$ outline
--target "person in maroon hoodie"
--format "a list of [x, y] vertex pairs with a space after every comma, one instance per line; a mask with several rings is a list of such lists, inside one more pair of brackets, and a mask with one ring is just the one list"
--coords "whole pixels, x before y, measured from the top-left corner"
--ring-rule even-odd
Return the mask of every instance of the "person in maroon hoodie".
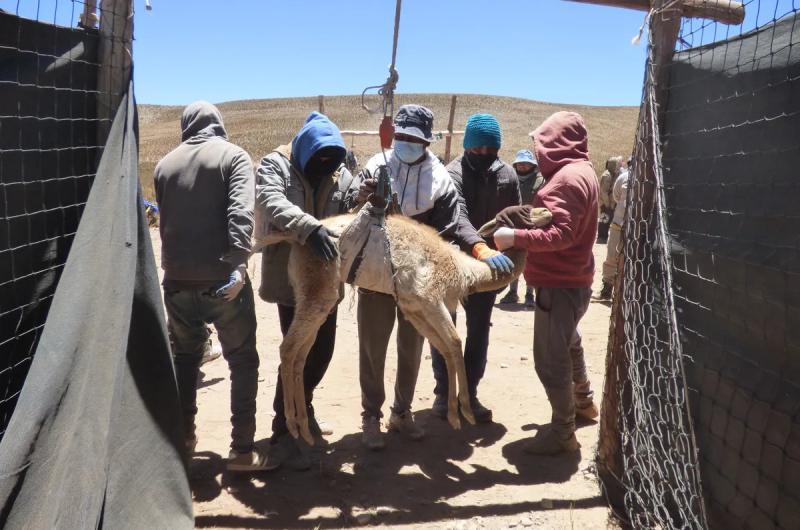
[[[598, 415], [587, 375], [578, 323], [588, 308], [595, 269], [593, 247], [596, 237], [598, 214], [598, 183], [589, 159], [587, 131], [582, 116], [573, 112], [556, 112], [529, 135], [533, 138], [535, 156], [546, 181], [534, 199], [532, 207], [545, 207], [553, 214], [552, 222], [544, 228], [523, 229], [499, 228], [494, 237], [497, 248], [503, 250], [512, 247], [528, 250], [528, 260], [524, 274], [527, 284], [537, 286], [535, 314], [533, 351], [536, 371], [545, 389], [552, 408], [552, 421], [549, 428], [541, 430], [525, 449], [527, 453], [551, 455], [579, 450], [580, 446], [575, 436], [575, 415], [594, 420]], [[498, 215], [498, 222], [509, 218], [510, 210], [521, 206], [507, 209]]]

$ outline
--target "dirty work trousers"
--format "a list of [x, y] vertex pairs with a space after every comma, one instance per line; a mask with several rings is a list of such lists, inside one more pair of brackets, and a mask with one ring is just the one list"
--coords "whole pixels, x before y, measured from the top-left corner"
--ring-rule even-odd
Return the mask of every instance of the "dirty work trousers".
[[[314, 390], [321, 382], [327, 370], [333, 355], [335, 343], [337, 315], [337, 308], [334, 309], [317, 332], [316, 338], [308, 354], [303, 373], [305, 396], [309, 419], [314, 416], [314, 412], [312, 403]], [[276, 443], [280, 437], [288, 432], [286, 425], [283, 388], [279, 366], [279, 371], [273, 403], [275, 414], [272, 424], [273, 435], [271, 441]], [[294, 318], [294, 306], [279, 305], [278, 310], [281, 332], [285, 336]]]
[[583, 401], [591, 401], [591, 391], [589, 387], [581, 338], [577, 328], [579, 322], [587, 310], [591, 295], [591, 287], [584, 288], [537, 288], [534, 321], [533, 353], [536, 372], [545, 389], [552, 408], [552, 426], [554, 431], [565, 440], [575, 432], [575, 413], [576, 399]]
[[[470, 398], [475, 398], [477, 394], [477, 388], [485, 372], [488, 351], [492, 312], [496, 297], [496, 292], [482, 292], [468, 296], [463, 305], [466, 314], [467, 330], [463, 353], [469, 394]], [[448, 390], [448, 382], [446, 364], [444, 358], [436, 348], [431, 347], [431, 358], [434, 375], [436, 382], [434, 392], [437, 396], [447, 396]], [[455, 324], [456, 318], [455, 312], [452, 317]]]
[[424, 339], [404, 316], [396, 304], [393, 296], [366, 290], [359, 290], [357, 313], [359, 344], [359, 374], [362, 397], [362, 416], [382, 418], [381, 408], [385, 400], [384, 370], [388, 344], [396, 320], [398, 324], [397, 339], [397, 355], [398, 359], [394, 401], [392, 411], [401, 414], [410, 410], [419, 371], [421, 355]]
[[607, 243], [607, 255], [602, 267], [602, 278], [604, 283], [614, 285], [617, 273], [618, 259], [618, 255], [621, 250], [620, 246], [621, 242], [621, 226], [613, 222], [609, 231]]
[[209, 290], [176, 290], [164, 288], [164, 297], [169, 330], [173, 345], [173, 356], [180, 399], [184, 420], [184, 430], [187, 438], [194, 438], [197, 387], [200, 364], [208, 336], [207, 324], [214, 324], [221, 346], [223, 355], [229, 366], [231, 382], [231, 407], [232, 439], [231, 448], [239, 452], [252, 451], [256, 424], [256, 405], [259, 359], [256, 347], [256, 321], [252, 286], [248, 278], [237, 298], [230, 302], [213, 296]]

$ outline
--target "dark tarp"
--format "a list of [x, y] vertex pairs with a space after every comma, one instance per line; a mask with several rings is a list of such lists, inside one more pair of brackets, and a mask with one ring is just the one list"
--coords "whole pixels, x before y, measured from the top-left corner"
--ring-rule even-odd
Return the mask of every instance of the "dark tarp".
[[0, 520], [9, 528], [43, 529], [126, 528], [189, 528], [193, 527], [191, 496], [178, 448], [182, 446], [177, 390], [169, 350], [155, 264], [138, 186], [138, 129], [132, 87], [120, 104], [76, 235], [27, 378], [0, 449]]
[[669, 231], [673, 244], [673, 283], [678, 323], [687, 363], [687, 374], [703, 484], [712, 528], [800, 528], [800, 238], [798, 234], [800, 184], [800, 21], [795, 14], [736, 38], [677, 53], [670, 68], [670, 88], [663, 139], [664, 179]]

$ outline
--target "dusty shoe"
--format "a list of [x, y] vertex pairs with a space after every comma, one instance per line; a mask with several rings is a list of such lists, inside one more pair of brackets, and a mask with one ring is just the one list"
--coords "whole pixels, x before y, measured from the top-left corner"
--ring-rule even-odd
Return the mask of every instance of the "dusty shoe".
[[613, 285], [607, 282], [603, 282], [601, 290], [596, 296], [596, 300], [611, 300], [613, 295]]
[[582, 418], [586, 420], [595, 420], [599, 415], [599, 411], [593, 400], [589, 400], [588, 403], [579, 403], [576, 398], [576, 403], [575, 410], [576, 418]]
[[520, 301], [519, 300], [517, 293], [512, 291], [510, 291], [498, 302], [501, 304], [516, 304]]
[[538, 432], [536, 436], [527, 444], [523, 447], [523, 451], [529, 454], [534, 455], [554, 456], [564, 453], [578, 451], [581, 447], [573, 432], [568, 439], [562, 439], [553, 429], [547, 429]]
[[442, 395], [436, 395], [432, 406], [431, 411], [433, 415], [442, 419], [447, 419], [448, 407], [447, 397]]
[[535, 299], [533, 293], [526, 293], [524, 301], [524, 304], [526, 308], [535, 308]]
[[281, 435], [278, 441], [270, 446], [270, 450], [267, 456], [267, 470], [277, 469], [278, 467], [285, 466], [296, 471], [304, 471], [311, 468], [310, 448], [301, 438], [296, 440], [288, 433]]
[[400, 414], [392, 412], [386, 428], [390, 431], [396, 432], [404, 434], [413, 440], [421, 440], [425, 434], [424, 430], [415, 423], [412, 413], [408, 411]]
[[215, 344], [209, 339], [206, 344], [204, 348], [203, 355], [201, 361], [201, 366], [210, 362], [214, 361], [222, 355], [222, 350], [220, 344]]
[[373, 451], [382, 450], [385, 446], [385, 441], [380, 426], [380, 420], [376, 417], [368, 416], [363, 418], [362, 423], [362, 444], [368, 449]]
[[249, 472], [266, 471], [274, 468], [269, 466], [266, 457], [260, 454], [256, 449], [245, 453], [240, 453], [231, 449], [226, 465], [226, 469], [231, 472]]
[[492, 410], [486, 407], [476, 398], [471, 398], [470, 403], [475, 419], [476, 423], [491, 423], [493, 417]]

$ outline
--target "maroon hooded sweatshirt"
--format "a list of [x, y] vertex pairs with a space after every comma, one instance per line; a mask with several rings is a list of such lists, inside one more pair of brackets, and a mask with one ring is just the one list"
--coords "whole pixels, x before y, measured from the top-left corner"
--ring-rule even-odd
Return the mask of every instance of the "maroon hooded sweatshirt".
[[532, 133], [536, 158], [546, 182], [534, 198], [533, 207], [547, 207], [553, 216], [552, 222], [544, 228], [527, 230], [516, 229], [514, 247], [528, 249], [528, 258], [524, 275], [527, 283], [536, 287], [561, 288], [591, 287], [594, 275], [593, 246], [596, 238], [598, 215], [598, 185], [594, 170], [589, 160], [587, 131], [583, 119], [579, 114], [571, 112], [557, 112], [551, 116]]

